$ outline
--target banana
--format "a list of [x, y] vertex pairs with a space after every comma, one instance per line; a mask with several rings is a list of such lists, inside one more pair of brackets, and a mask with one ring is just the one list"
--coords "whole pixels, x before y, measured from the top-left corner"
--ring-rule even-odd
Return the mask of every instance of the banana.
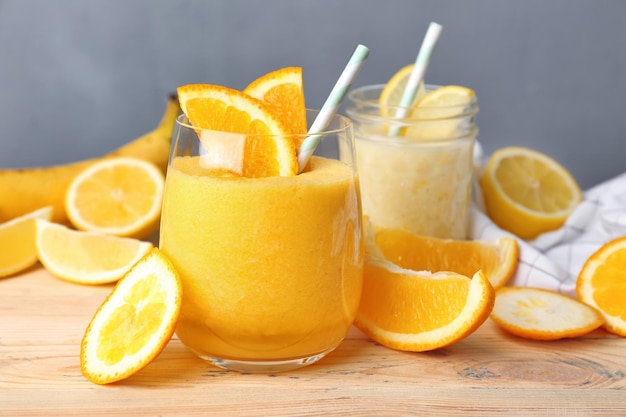
[[141, 136], [103, 156], [61, 165], [45, 167], [18, 169], [0, 169], [0, 223], [33, 211], [45, 206], [53, 206], [53, 214], [52, 221], [60, 223], [69, 224], [64, 207], [65, 192], [73, 178], [80, 172], [100, 159], [121, 156], [134, 157], [150, 161], [156, 165], [165, 173], [167, 167], [175, 121], [180, 113], [180, 109], [177, 97], [173, 95], [168, 98], [166, 107], [158, 126], [153, 130]]

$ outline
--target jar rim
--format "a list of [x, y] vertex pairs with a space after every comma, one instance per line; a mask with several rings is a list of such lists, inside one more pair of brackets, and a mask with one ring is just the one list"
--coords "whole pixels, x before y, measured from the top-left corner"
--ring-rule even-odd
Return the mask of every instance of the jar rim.
[[[353, 120], [368, 121], [379, 123], [384, 120], [388, 122], [408, 123], [412, 124], [418, 121], [422, 122], [429, 121], [471, 118], [477, 114], [479, 110], [476, 96], [470, 103], [456, 106], [450, 106], [432, 107], [420, 109], [412, 109], [408, 116], [403, 117], [387, 116], [401, 114], [407, 109], [400, 106], [381, 106], [379, 102], [380, 95], [386, 84], [375, 84], [360, 87], [355, 89], [348, 93], [346, 112]], [[425, 84], [426, 91], [431, 91], [441, 86], [430, 84]], [[441, 117], [447, 113], [456, 115], [453, 117]]]

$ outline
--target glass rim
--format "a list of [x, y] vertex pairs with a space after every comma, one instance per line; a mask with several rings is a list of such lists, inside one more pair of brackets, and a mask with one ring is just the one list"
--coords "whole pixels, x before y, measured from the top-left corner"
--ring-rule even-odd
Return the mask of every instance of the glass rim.
[[[245, 135], [249, 137], [307, 137], [313, 135], [313, 134], [323, 136], [337, 135], [352, 129], [353, 127], [353, 121], [348, 117], [337, 112], [331, 119], [331, 125], [334, 123], [339, 123], [340, 127], [331, 128], [327, 128], [321, 131], [308, 133], [271, 134], [255, 134], [232, 132], [225, 132], [237, 135]], [[176, 125], [197, 131], [216, 132], [224, 133], [224, 131], [220, 131], [213, 129], [203, 128], [199, 128], [191, 124], [185, 114], [181, 113], [176, 119]], [[318, 109], [306, 108], [307, 115], [310, 113], [318, 115], [322, 110]], [[307, 119], [307, 125], [309, 122], [308, 117]]]

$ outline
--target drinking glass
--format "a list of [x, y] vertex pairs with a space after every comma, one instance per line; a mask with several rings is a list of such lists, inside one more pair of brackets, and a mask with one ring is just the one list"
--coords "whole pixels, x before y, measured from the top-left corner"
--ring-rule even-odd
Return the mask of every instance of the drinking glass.
[[[327, 130], [320, 133], [321, 141], [306, 170], [299, 175], [247, 178], [222, 170], [206, 168], [206, 158], [211, 158], [198, 140], [200, 129], [191, 126], [183, 114], [177, 121], [174, 144], [167, 171], [160, 232], [160, 247], [179, 271], [183, 285], [182, 308], [176, 331], [181, 341], [198, 355], [222, 368], [247, 372], [274, 372], [294, 369], [318, 361], [338, 346], [354, 320], [361, 294], [364, 251], [362, 217], [351, 120], [343, 116], [335, 116]], [[316, 117], [317, 111], [307, 110], [307, 116], [310, 121]], [[255, 141], [253, 135], [244, 140]], [[293, 138], [301, 142], [303, 136]]]
[[[412, 233], [440, 238], [467, 239], [469, 231], [469, 208], [473, 167], [473, 150], [478, 130], [475, 123], [478, 105], [475, 99], [467, 105], [417, 109], [410, 110], [408, 117], [396, 118], [398, 107], [381, 107], [378, 100], [385, 85], [370, 85], [353, 90], [348, 97], [347, 113], [354, 122], [357, 160], [362, 194], [363, 211], [373, 224], [382, 227], [408, 230]], [[426, 84], [425, 89], [427, 93], [439, 87]], [[389, 133], [397, 128], [400, 133], [397, 137]]]

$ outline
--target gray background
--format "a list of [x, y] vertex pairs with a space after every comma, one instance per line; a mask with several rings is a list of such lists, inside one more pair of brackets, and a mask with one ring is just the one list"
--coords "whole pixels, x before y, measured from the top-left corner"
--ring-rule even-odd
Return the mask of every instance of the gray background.
[[626, 171], [626, 0], [279, 0], [0, 0], [0, 168], [48, 165], [99, 155], [151, 129], [159, 120], [167, 94], [183, 83], [204, 82], [241, 88], [261, 74], [285, 66], [303, 66], [307, 106], [320, 107], [358, 42], [367, 45], [372, 52], [355, 85], [385, 82], [398, 68], [412, 62], [431, 19], [444, 27], [425, 79], [432, 84], [461, 84], [475, 89], [480, 100], [479, 138], [487, 154], [500, 147], [513, 144], [527, 146], [546, 152], [568, 167], [584, 189]]

